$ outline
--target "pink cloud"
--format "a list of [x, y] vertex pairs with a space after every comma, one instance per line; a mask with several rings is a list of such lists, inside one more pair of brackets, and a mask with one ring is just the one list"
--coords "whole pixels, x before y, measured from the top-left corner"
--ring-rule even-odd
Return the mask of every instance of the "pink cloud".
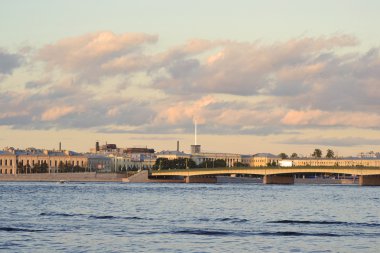
[[160, 122], [165, 122], [169, 124], [174, 125], [185, 121], [190, 120], [196, 119], [198, 123], [202, 124], [206, 120], [204, 116], [205, 110], [207, 106], [216, 102], [215, 98], [211, 96], [206, 96], [196, 101], [187, 103], [183, 102], [175, 103], [177, 104], [172, 105], [160, 112], [158, 114], [155, 120], [156, 124], [160, 124]]
[[144, 66], [140, 58], [142, 47], [147, 44], [151, 44], [157, 42], [158, 38], [156, 35], [150, 35], [142, 33], [127, 33], [118, 35], [111, 32], [98, 32], [96, 33], [86, 34], [81, 36], [63, 39], [55, 43], [43, 47], [39, 52], [38, 59], [45, 61], [51, 67], [57, 67], [63, 70], [74, 73], [78, 73], [84, 77], [90, 79], [92, 75], [96, 77], [102, 74], [108, 74], [103, 71], [115, 67], [121, 69], [120, 65], [126, 63], [122, 71], [131, 67], [135, 70], [137, 66]]
[[47, 110], [41, 115], [41, 119], [44, 121], [53, 121], [58, 119], [71, 113], [75, 111], [75, 107], [71, 106], [56, 106], [58, 107], [54, 107]]
[[335, 112], [330, 112], [318, 110], [306, 110], [302, 111], [291, 110], [281, 119], [281, 123], [286, 125], [301, 126], [335, 126], [358, 127], [363, 127], [367, 128], [374, 127], [378, 127], [380, 123], [380, 115], [374, 113], [356, 112], [345, 112], [341, 111]]

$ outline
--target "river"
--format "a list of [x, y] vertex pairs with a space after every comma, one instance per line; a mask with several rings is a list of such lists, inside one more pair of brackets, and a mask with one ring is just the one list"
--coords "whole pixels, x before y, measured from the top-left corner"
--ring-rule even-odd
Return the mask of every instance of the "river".
[[380, 244], [380, 187], [362, 187], [355, 185], [287, 185], [235, 184], [134, 184], [112, 183], [72, 183], [0, 182], [0, 251], [9, 252], [379, 252]]

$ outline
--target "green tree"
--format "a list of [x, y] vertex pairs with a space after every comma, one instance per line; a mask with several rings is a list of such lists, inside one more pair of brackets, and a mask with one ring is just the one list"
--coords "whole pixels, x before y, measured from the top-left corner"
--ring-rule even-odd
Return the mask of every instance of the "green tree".
[[24, 173], [24, 167], [22, 162], [18, 162], [17, 165], [17, 170], [16, 174], [20, 174]]
[[235, 162], [237, 163], [234, 163], [234, 167], [248, 167], [248, 165], [244, 163], [239, 162]]
[[216, 159], [214, 162], [214, 167], [217, 168], [222, 168], [227, 166], [226, 163], [226, 161], [221, 159]]
[[322, 151], [319, 149], [315, 149], [313, 154], [311, 155], [316, 158], [321, 158], [322, 156]]
[[270, 160], [267, 164], [268, 167], [276, 167], [278, 165], [276, 161], [274, 159], [271, 163]]
[[292, 153], [291, 158], [298, 158], [298, 154], [296, 153]]
[[326, 154], [326, 158], [334, 158], [335, 156], [334, 151], [330, 149], [328, 149]]
[[58, 167], [58, 172], [60, 173], [64, 172], [64, 167], [65, 169], [64, 163], [61, 161], [60, 160]]
[[34, 163], [33, 169], [34, 173], [41, 173], [41, 167], [39, 162], [35, 164]]
[[166, 158], [158, 158], [155, 163], [153, 167], [153, 168], [158, 170], [163, 169], [163, 170], [168, 169], [169, 169], [169, 160]]
[[40, 169], [41, 173], [47, 173], [48, 171], [49, 166], [48, 165], [46, 161], [45, 161], [40, 165]]
[[285, 153], [281, 153], [280, 152], [279, 157], [281, 157], [281, 159], [287, 159], [288, 157], [289, 156]]
[[186, 157], [187, 168], [195, 168], [196, 166], [196, 164], [194, 160], [187, 158]]
[[31, 167], [29, 163], [25, 166], [25, 169], [26, 173], [31, 173]]
[[211, 168], [216, 167], [215, 165], [215, 161], [204, 161], [197, 166], [200, 168]]

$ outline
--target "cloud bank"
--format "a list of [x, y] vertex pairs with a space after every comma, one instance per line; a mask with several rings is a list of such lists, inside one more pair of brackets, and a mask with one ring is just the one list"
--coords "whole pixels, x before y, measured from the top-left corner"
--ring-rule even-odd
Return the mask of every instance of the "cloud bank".
[[187, 133], [191, 131], [194, 118], [204, 126], [204, 132], [215, 134], [251, 134], [255, 135], [292, 134], [304, 129], [317, 129], [343, 127], [351, 127], [367, 129], [378, 129], [380, 124], [380, 71], [380, 61], [379, 48], [372, 48], [363, 52], [356, 37], [342, 34], [317, 37], [303, 37], [272, 43], [256, 42], [240, 42], [223, 40], [213, 41], [194, 39], [183, 44], [164, 49], [160, 48], [158, 36], [144, 33], [130, 33], [120, 34], [104, 31], [66, 38], [34, 50], [35, 55], [19, 55], [0, 50], [0, 75], [11, 76], [15, 69], [25, 67], [22, 60], [28, 57], [27, 66], [37, 71], [30, 79], [24, 77], [24, 83], [15, 83], [16, 88], [12, 90], [2, 89], [0, 84], [0, 125], [7, 125], [14, 128], [53, 129], [89, 128], [103, 132], [156, 133]]

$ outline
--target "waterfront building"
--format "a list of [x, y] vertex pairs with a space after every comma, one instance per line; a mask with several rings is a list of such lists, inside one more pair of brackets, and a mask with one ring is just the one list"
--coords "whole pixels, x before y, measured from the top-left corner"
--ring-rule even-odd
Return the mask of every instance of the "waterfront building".
[[378, 152], [375, 153], [374, 151], [371, 151], [367, 152], [360, 152], [357, 156], [357, 157], [362, 158], [380, 158], [380, 153]]
[[213, 163], [217, 160], [224, 160], [226, 164], [227, 167], [232, 167], [239, 163], [241, 163], [243, 157], [239, 154], [228, 153], [224, 153], [202, 152], [201, 147], [201, 145], [197, 144], [197, 124], [195, 120], [194, 122], [194, 144], [190, 146], [191, 152], [190, 157], [195, 163], [197, 165], [201, 164], [205, 162], [211, 162]]
[[0, 174], [9, 174], [28, 173], [37, 172], [37, 167], [39, 170], [43, 168], [49, 173], [59, 172], [64, 166], [66, 168], [71, 167], [71, 168], [76, 167], [86, 168], [88, 162], [87, 157], [79, 153], [67, 150], [63, 151], [49, 150], [44, 150], [32, 148], [29, 148], [25, 150], [20, 150], [12, 148], [7, 148], [0, 152]]
[[114, 171], [113, 162], [112, 158], [108, 156], [100, 154], [85, 154], [86, 159], [87, 157], [88, 163], [88, 167], [89, 171], [94, 172], [92, 171], [103, 172], [112, 172]]
[[292, 164], [292, 166], [301, 166], [305, 167], [310, 166], [316, 166], [320, 167], [331, 166], [356, 167], [354, 166], [361, 167], [380, 167], [380, 158], [372, 157], [347, 157], [343, 158], [298, 158], [286, 159], [282, 160], [287, 162]]
[[169, 160], [179, 159], [181, 158], [186, 159], [190, 159], [191, 157], [191, 155], [186, 153], [185, 152], [176, 150], [177, 151], [171, 151], [166, 150], [156, 153], [157, 160], [159, 158], [165, 158]]
[[246, 167], [250, 166], [251, 160], [253, 157], [253, 155], [241, 155], [241, 163], [246, 166], [248, 166]]
[[217, 160], [223, 160], [226, 162], [226, 166], [228, 167], [232, 167], [236, 165], [237, 163], [241, 163], [241, 154], [221, 153], [201, 152], [199, 153], [195, 153], [191, 154], [191, 159], [198, 165], [204, 162], [213, 162]]
[[115, 155], [109, 157], [112, 159], [113, 165], [115, 171], [121, 171], [138, 170], [151, 169], [155, 163], [157, 158], [155, 154], [153, 153], [127, 153], [129, 154]]
[[118, 148], [116, 144], [109, 144], [101, 145], [100, 147], [98, 140], [95, 144], [95, 148], [90, 148], [90, 153], [95, 154], [101, 154], [105, 155], [112, 154], [116, 154], [123, 153], [125, 149], [121, 148]]
[[259, 153], [255, 154], [251, 157], [249, 165], [252, 167], [265, 167], [271, 165], [269, 166], [274, 166], [278, 165], [278, 164], [281, 159], [279, 156], [269, 153]]
[[7, 150], [3, 150], [5, 151], [0, 151], [0, 174], [16, 174], [16, 166], [17, 162], [16, 156], [14, 153]]
[[156, 150], [145, 147], [133, 147], [131, 148], [126, 148], [123, 152], [123, 153], [128, 154], [154, 154]]

